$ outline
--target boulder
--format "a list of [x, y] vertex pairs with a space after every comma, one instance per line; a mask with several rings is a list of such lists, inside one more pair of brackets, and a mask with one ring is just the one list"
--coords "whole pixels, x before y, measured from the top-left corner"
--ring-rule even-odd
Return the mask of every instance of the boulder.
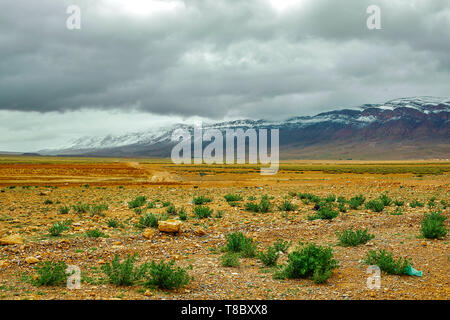
[[170, 220], [163, 221], [159, 221], [158, 223], [158, 227], [159, 231], [173, 233], [180, 233], [181, 231], [181, 225], [182, 225], [181, 221], [172, 219], [168, 219]]

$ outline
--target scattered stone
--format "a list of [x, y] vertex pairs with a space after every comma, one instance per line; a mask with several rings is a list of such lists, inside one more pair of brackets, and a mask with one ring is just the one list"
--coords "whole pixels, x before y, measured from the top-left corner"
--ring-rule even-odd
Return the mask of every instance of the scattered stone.
[[35, 258], [37, 257], [30, 256], [26, 258], [25, 261], [28, 264], [34, 264], [39, 262], [39, 259]]
[[[155, 233], [155, 230], [152, 228], [147, 228], [143, 231], [142, 236], [145, 238], [151, 240], [153, 237]], [[119, 243], [120, 245], [120, 242]]]
[[208, 233], [204, 230], [206, 229], [201, 228], [197, 228], [194, 230], [194, 234], [198, 236], [203, 236], [207, 234]]
[[181, 221], [177, 220], [169, 219], [170, 220], [163, 221], [159, 221], [158, 223], [158, 227], [159, 231], [171, 233], [180, 233], [181, 231], [181, 225], [182, 225]]
[[0, 245], [8, 245], [21, 244], [23, 243], [23, 239], [18, 235], [16, 234], [14, 235], [10, 235], [0, 239]]

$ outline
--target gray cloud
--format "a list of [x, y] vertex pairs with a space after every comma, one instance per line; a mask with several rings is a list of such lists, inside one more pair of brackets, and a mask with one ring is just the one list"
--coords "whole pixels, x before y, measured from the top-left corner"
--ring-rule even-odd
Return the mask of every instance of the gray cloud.
[[[199, 0], [182, 2], [173, 10], [147, 15], [137, 15], [114, 9], [112, 0], [95, 1], [79, 0], [3, 0], [0, 5], [0, 109], [7, 110], [45, 112], [87, 110], [109, 110], [134, 111], [156, 115], [199, 116], [215, 119], [227, 117], [282, 118], [305, 114], [313, 114], [334, 107], [347, 107], [369, 102], [380, 102], [402, 96], [425, 95], [448, 96], [450, 79], [450, 7], [448, 0], [356, 0], [352, 1], [304, 0], [284, 11], [276, 11], [267, 0], [234, 1], [230, 0]], [[82, 30], [70, 31], [65, 28], [66, 9], [69, 4], [78, 4], [82, 11]], [[382, 17], [382, 30], [371, 31], [366, 28], [366, 7], [371, 4], [380, 5]]]

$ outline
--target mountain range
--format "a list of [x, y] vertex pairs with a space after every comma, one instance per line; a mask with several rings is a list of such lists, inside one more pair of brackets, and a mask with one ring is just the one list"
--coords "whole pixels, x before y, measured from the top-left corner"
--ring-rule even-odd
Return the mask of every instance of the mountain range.
[[[374, 160], [391, 159], [450, 159], [450, 134], [449, 130], [450, 108], [450, 99], [435, 97], [412, 97], [395, 99], [381, 104], [365, 104], [361, 106], [349, 108], [341, 108], [311, 116], [293, 117], [283, 121], [257, 120], [237, 120], [203, 125], [204, 129], [213, 128], [221, 130], [242, 128], [269, 129], [280, 129], [280, 159], [370, 159]], [[177, 124], [166, 128], [126, 134], [118, 136], [109, 135], [102, 137], [83, 137], [71, 142], [65, 148], [38, 151], [43, 155], [49, 155], [113, 157], [169, 157], [175, 142], [171, 141], [172, 132], [178, 128], [192, 128], [184, 124]]]

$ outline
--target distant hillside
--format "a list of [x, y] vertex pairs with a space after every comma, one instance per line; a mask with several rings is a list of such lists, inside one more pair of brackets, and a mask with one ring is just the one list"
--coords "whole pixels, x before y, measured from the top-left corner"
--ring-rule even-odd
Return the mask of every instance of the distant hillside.
[[[382, 104], [367, 104], [354, 108], [336, 110], [315, 115], [290, 118], [284, 121], [246, 120], [223, 122], [205, 126], [204, 128], [215, 128], [221, 130], [239, 128], [272, 129], [277, 127], [280, 131], [280, 157], [287, 159], [411, 159], [450, 158], [450, 134], [449, 129], [450, 107], [450, 99], [431, 97], [413, 97], [393, 100]], [[128, 157], [169, 157], [174, 143], [170, 140], [172, 132], [177, 128], [188, 127], [180, 124], [161, 131], [150, 131], [128, 134], [121, 136], [91, 137], [83, 137], [73, 142], [66, 148], [55, 150], [41, 150], [40, 154], [51, 155], [74, 155]]]

